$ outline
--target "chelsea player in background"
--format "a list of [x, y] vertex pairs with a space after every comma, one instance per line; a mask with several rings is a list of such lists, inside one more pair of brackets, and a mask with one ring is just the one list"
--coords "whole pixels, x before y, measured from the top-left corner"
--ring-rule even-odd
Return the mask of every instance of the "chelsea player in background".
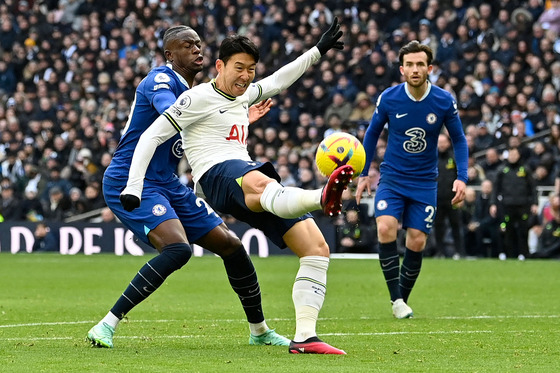
[[[115, 329], [122, 318], [134, 307], [146, 298], [160, 286], [170, 274], [187, 263], [192, 253], [189, 240], [219, 255], [222, 259], [231, 285], [239, 297], [249, 322], [250, 332], [249, 343], [253, 345], [289, 345], [290, 341], [267, 327], [262, 310], [260, 289], [254, 266], [237, 236], [229, 230], [222, 220], [201, 198], [197, 198], [192, 189], [181, 184], [175, 173], [179, 162], [183, 156], [181, 136], [177, 134], [159, 147], [147, 167], [142, 204], [133, 212], [125, 211], [119, 199], [120, 193], [125, 188], [133, 152], [140, 137], [157, 117], [174, 103], [179, 95], [193, 86], [194, 76], [204, 68], [200, 36], [191, 28], [186, 26], [173, 26], [166, 31], [163, 38], [163, 49], [168, 65], [153, 69], [138, 86], [127, 124], [112, 160], [104, 175], [103, 190], [106, 203], [123, 224], [141, 240], [155, 248], [160, 254], [152, 259], [142, 267], [105, 317], [88, 332], [87, 338], [95, 346], [112, 348]], [[249, 121], [253, 122], [268, 112], [271, 103], [264, 101], [249, 109]]]
[[[413, 317], [413, 311], [407, 304], [408, 298], [421, 270], [422, 254], [436, 214], [437, 196], [438, 156], [437, 143], [442, 126], [446, 127], [452, 141], [457, 165], [457, 178], [453, 183], [454, 196], [451, 202], [456, 204], [464, 200], [467, 178], [468, 148], [461, 121], [458, 115], [457, 105], [450, 93], [429, 83], [428, 76], [432, 69], [433, 51], [427, 46], [413, 40], [399, 50], [400, 71], [406, 82], [387, 89], [378, 97], [377, 106], [363, 141], [366, 152], [366, 166], [359, 179], [356, 195], [358, 205], [364, 190], [371, 194], [368, 172], [369, 166], [374, 157], [377, 142], [386, 124], [388, 137], [386, 151], [380, 169], [381, 176], [375, 197], [375, 212], [378, 236], [380, 264], [389, 290], [394, 316], [399, 319]], [[396, 241], [400, 218], [406, 233], [406, 250], [400, 267]]]

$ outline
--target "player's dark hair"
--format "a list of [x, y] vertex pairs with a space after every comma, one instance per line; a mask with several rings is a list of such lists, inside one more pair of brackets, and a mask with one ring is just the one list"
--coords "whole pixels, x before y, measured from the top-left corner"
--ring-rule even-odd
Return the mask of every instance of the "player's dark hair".
[[184, 25], [180, 25], [176, 26], [173, 26], [166, 30], [163, 37], [163, 48], [164, 50], [168, 49], [168, 44], [172, 41], [180, 39], [178, 36], [181, 32], [192, 30], [192, 28], [188, 26]]
[[227, 64], [228, 60], [234, 55], [240, 53], [245, 53], [251, 55], [254, 59], [256, 64], [259, 61], [260, 55], [258, 48], [255, 43], [245, 36], [237, 35], [232, 35], [225, 38], [222, 42], [219, 49], [219, 54], [218, 58]]
[[422, 44], [415, 39], [404, 46], [399, 50], [399, 60], [401, 65], [403, 65], [404, 56], [411, 53], [424, 52], [426, 53], [428, 66], [432, 64], [433, 58], [433, 51], [429, 46]]

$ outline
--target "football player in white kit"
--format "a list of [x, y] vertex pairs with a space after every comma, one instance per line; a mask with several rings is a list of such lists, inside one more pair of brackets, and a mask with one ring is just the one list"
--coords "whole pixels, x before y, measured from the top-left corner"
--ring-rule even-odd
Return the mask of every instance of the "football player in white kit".
[[341, 208], [341, 194], [353, 177], [351, 166], [343, 166], [334, 171], [324, 189], [310, 190], [282, 186], [279, 182], [280, 178], [270, 163], [255, 162], [249, 156], [246, 139], [249, 131], [248, 109], [251, 104], [273, 96], [290, 86], [314, 63], [331, 48], [342, 49], [340, 26], [336, 17], [332, 25], [322, 36], [317, 45], [270, 76], [254, 83], [256, 65], [260, 56], [256, 45], [246, 37], [235, 35], [227, 37], [221, 44], [216, 67], [219, 75], [211, 82], [200, 84], [180, 95], [174, 104], [161, 115], [142, 135], [137, 145], [132, 161], [127, 186], [121, 194], [121, 201], [126, 210], [131, 210], [140, 205], [145, 171], [158, 145], [178, 133], [183, 136], [183, 145], [199, 193], [203, 192], [207, 201], [217, 211], [229, 214], [261, 230], [280, 248], [289, 247], [300, 259], [300, 267], [295, 280], [292, 294], [296, 315], [296, 332], [289, 348], [289, 353], [345, 354], [343, 350], [331, 346], [317, 338], [316, 323], [324, 301], [329, 255], [329, 247], [317, 225], [308, 212], [321, 209], [329, 216], [339, 215]]

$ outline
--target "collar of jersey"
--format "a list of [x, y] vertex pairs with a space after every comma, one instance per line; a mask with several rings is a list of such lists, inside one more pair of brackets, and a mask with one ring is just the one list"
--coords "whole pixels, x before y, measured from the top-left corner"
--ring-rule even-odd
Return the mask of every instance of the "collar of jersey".
[[424, 94], [419, 100], [416, 100], [412, 94], [410, 92], [408, 88], [408, 83], [404, 83], [405, 85], [405, 91], [407, 95], [412, 100], [416, 102], [422, 101], [427, 97], [431, 90], [432, 85], [430, 81], [428, 81], [428, 86], [425, 93]]
[[190, 89], [190, 87], [187, 81], [179, 74], [173, 70], [172, 64], [169, 63], [165, 65], [168, 67], [169, 67], [178, 78], [185, 86], [186, 87]]
[[235, 97], [230, 95], [217, 88], [216, 85], [215, 79], [212, 79], [211, 82], [210, 82], [214, 90], [219, 94], [225, 98], [231, 101], [233, 101], [237, 98]]

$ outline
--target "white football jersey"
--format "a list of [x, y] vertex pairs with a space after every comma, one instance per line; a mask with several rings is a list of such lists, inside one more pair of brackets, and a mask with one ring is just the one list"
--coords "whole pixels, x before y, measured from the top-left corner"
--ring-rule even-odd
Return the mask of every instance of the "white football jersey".
[[291, 85], [313, 64], [321, 58], [318, 48], [314, 47], [290, 63], [281, 68], [273, 74], [255, 83], [251, 83], [244, 95], [233, 97], [217, 89], [214, 81], [200, 84], [186, 91], [177, 98], [176, 102], [163, 113], [142, 135], [136, 147], [131, 164], [127, 187], [123, 193], [141, 196], [145, 172], [157, 146], [179, 132], [182, 134], [184, 150], [192, 170], [193, 178], [195, 183], [213, 166], [224, 161], [234, 159], [251, 160], [247, 148], [247, 140], [249, 128], [248, 109], [250, 105], [276, 95]]

